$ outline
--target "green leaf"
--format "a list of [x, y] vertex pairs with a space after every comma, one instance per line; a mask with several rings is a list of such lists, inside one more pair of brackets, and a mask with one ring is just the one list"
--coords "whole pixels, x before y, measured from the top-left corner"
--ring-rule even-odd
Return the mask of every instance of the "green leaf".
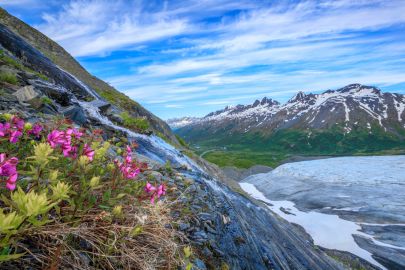
[[127, 195], [125, 193], [121, 193], [117, 195], [116, 198], [117, 199], [121, 199]]
[[106, 190], [103, 194], [102, 201], [104, 202], [108, 202], [110, 200], [111, 196], [111, 190], [109, 189], [110, 190]]
[[188, 246], [186, 248], [185, 246], [183, 250], [186, 258], [189, 258], [192, 254], [191, 248]]
[[191, 270], [193, 266], [193, 264], [189, 262], [186, 267], [186, 270]]
[[132, 237], [134, 237], [142, 233], [143, 229], [140, 225], [137, 225], [136, 227], [131, 230], [130, 235]]
[[6, 262], [4, 261], [14, 260], [19, 258], [25, 255], [25, 253], [21, 253], [17, 254], [3, 255], [0, 255], [0, 262]]

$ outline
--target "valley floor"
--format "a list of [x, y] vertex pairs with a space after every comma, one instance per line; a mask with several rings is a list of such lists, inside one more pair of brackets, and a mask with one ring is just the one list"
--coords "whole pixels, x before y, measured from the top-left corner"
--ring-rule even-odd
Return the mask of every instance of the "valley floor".
[[198, 154], [205, 159], [221, 167], [233, 166], [233, 167], [246, 169], [256, 165], [265, 165], [274, 168], [282, 164], [286, 163], [309, 160], [329, 158], [331, 157], [354, 156], [381, 155], [396, 155], [405, 154], [405, 149], [398, 149], [382, 151], [370, 153], [367, 152], [363, 153], [346, 154], [320, 153], [296, 153], [269, 151], [259, 151], [248, 149], [239, 150], [225, 147], [221, 148], [215, 147], [200, 147], [193, 150]]

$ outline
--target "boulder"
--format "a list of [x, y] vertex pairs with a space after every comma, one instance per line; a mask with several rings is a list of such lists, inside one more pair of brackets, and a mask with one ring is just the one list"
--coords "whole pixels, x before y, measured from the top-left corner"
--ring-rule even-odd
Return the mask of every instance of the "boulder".
[[28, 85], [28, 86], [21, 87], [21, 88], [14, 93], [14, 94], [20, 102], [26, 102], [36, 98], [40, 98], [40, 94], [36, 91], [35, 91], [33, 86], [32, 85]]
[[42, 106], [41, 95], [36, 91], [35, 91], [33, 85], [30, 85], [22, 87], [16, 91], [13, 95], [16, 96], [17, 100], [22, 103], [27, 103], [31, 105], [34, 109], [38, 109]]
[[85, 113], [81, 107], [77, 105], [73, 105], [62, 109], [61, 112], [64, 116], [70, 119], [76, 123], [80, 125], [86, 123], [87, 119]]
[[59, 88], [55, 85], [50, 84], [46, 84], [40, 81], [36, 80], [34, 81], [29, 81], [33, 83], [34, 87], [34, 89], [40, 91], [54, 101], [62, 106], [69, 106], [72, 104], [71, 99], [72, 101], [72, 96], [69, 92], [65, 91], [59, 87]]

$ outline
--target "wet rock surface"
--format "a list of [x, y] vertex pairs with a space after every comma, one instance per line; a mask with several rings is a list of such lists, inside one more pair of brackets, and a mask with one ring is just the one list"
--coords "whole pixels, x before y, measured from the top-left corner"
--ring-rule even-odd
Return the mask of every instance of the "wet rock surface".
[[275, 216], [268, 210], [247, 197], [232, 191], [227, 187], [211, 178], [210, 176], [195, 172], [183, 171], [184, 177], [191, 179], [192, 183], [185, 187], [185, 191], [181, 198], [183, 212], [178, 215], [184, 219], [179, 225], [179, 229], [183, 231], [194, 244], [200, 247], [200, 255], [204, 257], [208, 266], [214, 269], [220, 266], [220, 262], [226, 263], [230, 269], [345, 269], [342, 265], [327, 256], [313, 245], [312, 241], [297, 227]]

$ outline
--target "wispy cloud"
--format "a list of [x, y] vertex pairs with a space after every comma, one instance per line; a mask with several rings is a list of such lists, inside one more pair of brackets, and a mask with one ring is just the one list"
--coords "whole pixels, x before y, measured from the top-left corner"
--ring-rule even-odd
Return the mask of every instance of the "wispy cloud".
[[286, 101], [296, 90], [314, 91], [342, 86], [348, 83], [357, 82], [385, 87], [395, 86], [404, 83], [405, 57], [405, 2], [400, 0], [387, 1], [381, 0], [327, 0], [309, 1], [211, 0], [165, 1], [143, 0], [139, 1], [73, 0], [66, 3], [56, 10], [44, 12], [42, 22], [36, 26], [61, 44], [70, 52], [79, 58], [85, 66], [162, 117], [178, 116], [182, 114], [200, 115], [228, 104], [250, 102], [265, 95]]
[[153, 13], [144, 10], [141, 2], [131, 3], [120, 1], [93, 0], [91, 1], [72, 1], [67, 4], [63, 5], [62, 10], [56, 13], [47, 13], [43, 15], [44, 23], [37, 26], [37, 27], [63, 45], [75, 56], [85, 56], [105, 54], [115, 50], [129, 48], [135, 45], [157, 40], [177, 35], [191, 29], [186, 20], [177, 18], [171, 18], [163, 13]]

